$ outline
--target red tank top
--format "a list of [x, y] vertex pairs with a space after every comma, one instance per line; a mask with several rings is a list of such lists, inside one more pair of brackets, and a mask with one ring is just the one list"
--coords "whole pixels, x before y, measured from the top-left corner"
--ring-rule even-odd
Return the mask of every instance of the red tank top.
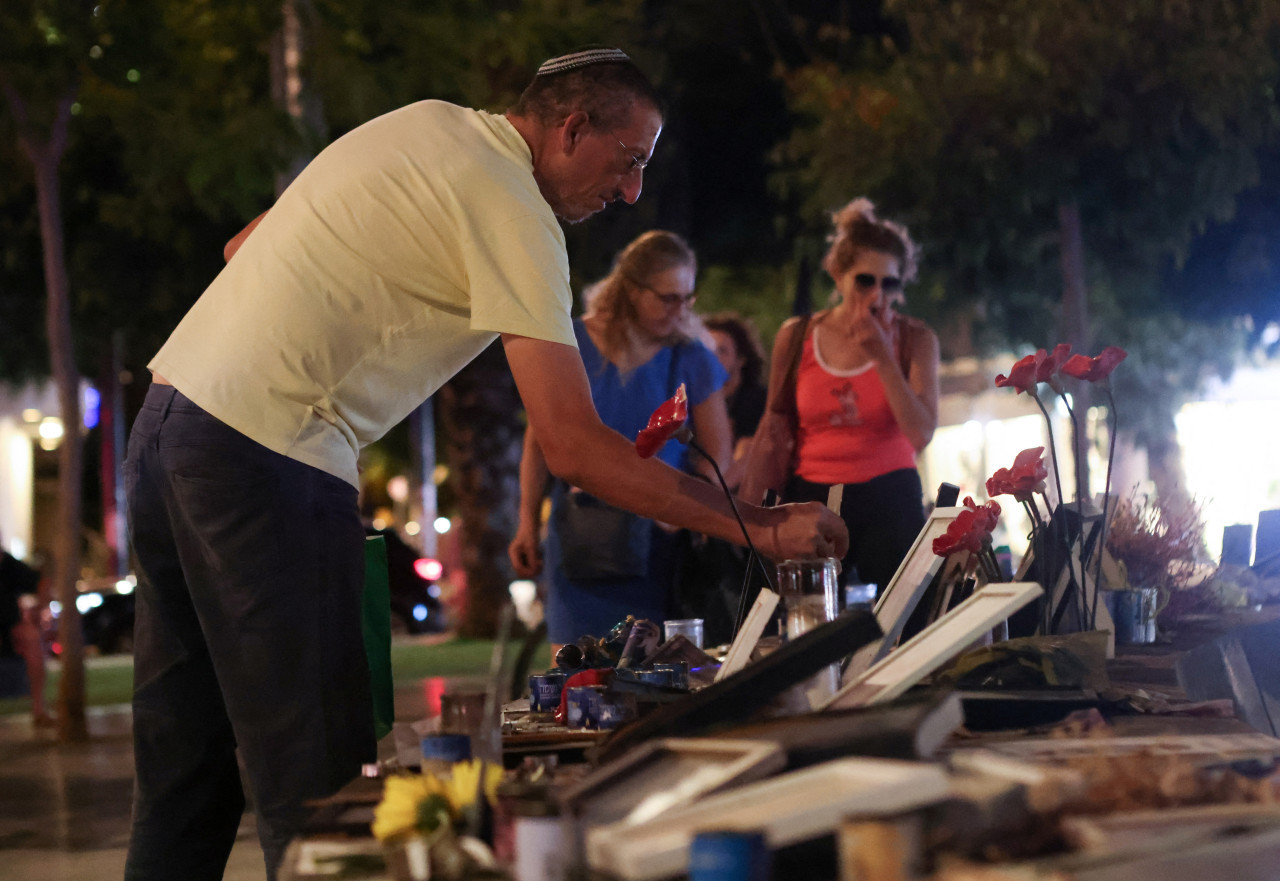
[[797, 373], [796, 400], [798, 415], [796, 473], [806, 481], [823, 484], [861, 483], [896, 470], [915, 467], [916, 455], [913, 446], [897, 424], [878, 374], [871, 363], [851, 371], [834, 371], [818, 358], [814, 344], [815, 327], [806, 337]]

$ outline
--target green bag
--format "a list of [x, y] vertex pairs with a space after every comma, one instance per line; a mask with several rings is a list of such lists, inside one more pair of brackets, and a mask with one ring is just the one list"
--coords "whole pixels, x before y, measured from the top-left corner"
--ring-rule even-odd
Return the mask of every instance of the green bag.
[[385, 539], [381, 536], [367, 536], [365, 546], [365, 581], [362, 611], [362, 629], [369, 669], [373, 701], [375, 736], [379, 740], [392, 731], [394, 716], [394, 694], [390, 653], [391, 639], [389, 574]]

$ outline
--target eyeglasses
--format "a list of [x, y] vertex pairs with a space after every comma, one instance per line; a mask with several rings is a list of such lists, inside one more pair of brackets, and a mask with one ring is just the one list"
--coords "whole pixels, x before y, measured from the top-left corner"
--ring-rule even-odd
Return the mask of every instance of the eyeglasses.
[[615, 136], [617, 142], [629, 156], [629, 164], [625, 173], [629, 174], [634, 171], [639, 170], [643, 171], [647, 166], [650, 160], [644, 158], [641, 152], [629, 147], [623, 142]]
[[664, 293], [651, 288], [645, 287], [666, 307], [684, 307], [691, 306], [695, 301], [697, 297], [697, 292], [690, 292], [686, 294], [675, 292]]
[[897, 293], [902, 290], [903, 283], [901, 278], [894, 276], [886, 276], [878, 277], [871, 273], [859, 273], [854, 276], [854, 284], [860, 292], [868, 292], [874, 289], [878, 283], [881, 291], [887, 294]]

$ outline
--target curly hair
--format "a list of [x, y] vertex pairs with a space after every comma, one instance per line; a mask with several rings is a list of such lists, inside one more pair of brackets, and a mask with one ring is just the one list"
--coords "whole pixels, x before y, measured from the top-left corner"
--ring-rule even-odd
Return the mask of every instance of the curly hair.
[[721, 312], [702, 317], [702, 323], [708, 330], [724, 333], [731, 338], [738, 353], [744, 360], [741, 373], [741, 386], [761, 385], [765, 361], [763, 349], [756, 330], [750, 320], [734, 312]]
[[642, 71], [631, 62], [607, 62], [594, 64], [554, 74], [536, 76], [509, 111], [515, 115], [533, 118], [545, 126], [555, 126], [576, 110], [584, 110], [601, 130], [609, 131], [625, 126], [632, 107], [637, 103], [650, 105], [663, 114], [662, 103], [653, 85]]
[[[676, 267], [688, 266], [696, 272], [698, 258], [682, 236], [665, 230], [652, 230], [642, 234], [630, 243], [618, 254], [608, 275], [584, 290], [583, 297], [587, 314], [604, 318], [606, 355], [612, 355], [624, 349], [627, 329], [636, 322], [635, 308], [628, 293], [630, 288], [643, 288], [657, 274]], [[690, 311], [684, 310], [675, 333], [664, 344], [671, 345], [699, 338], [702, 330], [701, 321]]]
[[918, 269], [918, 247], [911, 238], [905, 226], [876, 217], [874, 204], [866, 197], [853, 200], [832, 214], [834, 230], [829, 239], [830, 247], [823, 259], [823, 268], [834, 278], [846, 272], [864, 252], [871, 251], [892, 255], [898, 260], [904, 283], [915, 279]]

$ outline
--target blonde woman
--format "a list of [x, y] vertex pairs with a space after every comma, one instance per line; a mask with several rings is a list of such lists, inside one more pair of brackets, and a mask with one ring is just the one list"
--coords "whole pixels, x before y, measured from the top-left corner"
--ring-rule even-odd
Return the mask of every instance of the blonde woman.
[[[731, 430], [722, 389], [727, 376], [713, 353], [700, 341], [707, 335], [691, 308], [695, 298], [696, 257], [686, 242], [675, 233], [650, 230], [629, 244], [617, 257], [610, 274], [585, 292], [586, 314], [575, 322], [575, 333], [591, 387], [593, 400], [603, 422], [632, 441], [654, 411], [682, 383], [686, 384], [692, 424], [697, 442], [725, 468], [731, 455]], [[551, 487], [552, 512], [546, 542], [547, 595], [546, 616], [552, 651], [585, 635], [602, 636], [629, 614], [661, 623], [666, 614], [675, 570], [676, 543], [672, 531], [650, 521], [642, 521], [635, 529], [639, 570], [606, 574], [609, 565], [588, 571], [585, 558], [603, 554], [605, 564], [619, 563], [604, 546], [566, 555], [570, 542], [567, 508], [579, 504], [578, 490], [557, 480]], [[534, 577], [544, 570], [539, 546], [540, 514], [547, 486], [547, 471], [535, 435], [526, 431], [521, 470], [520, 523], [508, 552], [518, 575]], [[657, 455], [669, 464], [715, 479], [710, 464], [673, 439]], [[598, 526], [613, 513], [603, 511], [594, 523]]]
[[843, 560], [843, 581], [856, 571], [861, 580], [885, 586], [906, 554], [924, 522], [922, 489], [915, 458], [931, 440], [937, 424], [939, 347], [935, 333], [922, 322], [898, 313], [905, 285], [917, 274], [917, 249], [904, 226], [878, 218], [869, 199], [856, 199], [835, 213], [830, 247], [822, 264], [835, 282], [834, 307], [783, 324], [774, 343], [766, 416], [758, 429], [740, 493], [745, 500], [758, 504], [767, 488], [781, 491], [783, 501], [826, 501], [831, 485], [844, 484], [841, 514], [850, 532], [850, 550]]

